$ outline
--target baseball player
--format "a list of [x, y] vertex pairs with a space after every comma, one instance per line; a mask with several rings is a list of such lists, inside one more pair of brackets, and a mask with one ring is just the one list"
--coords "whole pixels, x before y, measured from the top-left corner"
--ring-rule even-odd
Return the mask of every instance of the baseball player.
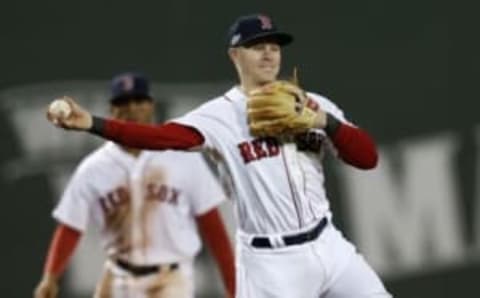
[[280, 69], [282, 48], [294, 40], [290, 34], [279, 31], [268, 16], [256, 14], [239, 17], [230, 28], [228, 36], [228, 53], [238, 73], [239, 84], [182, 117], [158, 126], [138, 125], [94, 117], [71, 99], [67, 98], [74, 112], [69, 117], [46, 116], [54, 123], [67, 128], [82, 130], [131, 146], [160, 150], [169, 149], [194, 150], [200, 148], [212, 152], [225, 174], [223, 178], [231, 185], [234, 194], [238, 224], [236, 258], [237, 297], [330, 298], [391, 297], [376, 274], [351, 243], [344, 238], [334, 225], [325, 189], [322, 159], [325, 153], [331, 152], [343, 162], [360, 169], [370, 169], [376, 166], [378, 158], [375, 144], [367, 132], [348, 121], [340, 108], [328, 99], [318, 94], [304, 91], [294, 84], [276, 79]]
[[[156, 152], [142, 151], [129, 146], [121, 146], [111, 142], [107, 142], [84, 159], [77, 168], [52, 216], [59, 222], [48, 253], [43, 277], [35, 292], [35, 298], [52, 298], [57, 296], [57, 282], [89, 222], [93, 223], [100, 231], [103, 246], [108, 257], [105, 264], [103, 275], [96, 289], [95, 297], [164, 298], [194, 297], [193, 264], [194, 258], [201, 248], [200, 233], [213, 253], [220, 269], [229, 298], [234, 296], [234, 260], [230, 243], [218, 211], [218, 206], [226, 196], [199, 153], [187, 153], [171, 151]], [[126, 73], [113, 78], [112, 84], [111, 113], [113, 118], [141, 123], [149, 123], [153, 121], [154, 105], [147, 79], [140, 74]]]

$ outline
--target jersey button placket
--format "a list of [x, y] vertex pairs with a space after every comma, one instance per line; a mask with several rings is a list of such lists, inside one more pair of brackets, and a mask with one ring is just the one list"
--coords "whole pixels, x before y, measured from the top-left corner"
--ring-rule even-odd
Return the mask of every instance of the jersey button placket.
[[296, 145], [291, 143], [283, 145], [283, 152], [287, 169], [288, 179], [291, 181], [292, 193], [295, 207], [297, 212], [300, 228], [304, 226], [305, 224], [303, 216], [303, 206], [300, 192], [298, 190], [303, 178], [303, 176], [298, 160]]
[[140, 213], [144, 199], [143, 196], [142, 183], [143, 185], [143, 164], [140, 160], [141, 156], [139, 156], [135, 164], [131, 173], [129, 183], [130, 183], [131, 193], [132, 219], [131, 232], [133, 248], [133, 252], [131, 256], [134, 260], [139, 260], [145, 257], [141, 255], [139, 249], [135, 249], [138, 244], [142, 242], [141, 239], [143, 236], [141, 232], [142, 230], [141, 226]]

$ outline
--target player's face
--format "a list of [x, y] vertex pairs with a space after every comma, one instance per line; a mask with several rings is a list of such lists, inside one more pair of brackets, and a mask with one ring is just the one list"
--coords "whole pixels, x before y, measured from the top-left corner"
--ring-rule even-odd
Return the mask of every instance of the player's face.
[[255, 85], [260, 85], [274, 81], [277, 77], [280, 69], [281, 61], [281, 47], [277, 44], [273, 42], [263, 41], [249, 46], [232, 49], [231, 56], [233, 61], [237, 68], [241, 79], [249, 82]]
[[154, 109], [154, 104], [152, 100], [147, 98], [138, 98], [134, 99], [127, 100], [117, 103], [111, 105], [111, 112], [112, 116], [116, 119], [127, 121], [131, 121], [139, 123], [150, 123], [153, 121]]

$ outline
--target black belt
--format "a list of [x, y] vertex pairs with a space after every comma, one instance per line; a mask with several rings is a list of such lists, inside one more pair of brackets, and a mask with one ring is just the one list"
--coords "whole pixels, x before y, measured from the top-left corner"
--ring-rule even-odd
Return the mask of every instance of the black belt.
[[[293, 245], [299, 245], [309, 241], [315, 240], [321, 233], [327, 224], [328, 220], [325, 216], [317, 225], [310, 230], [305, 232], [287, 236], [282, 236], [283, 241], [286, 246]], [[268, 237], [254, 237], [251, 242], [251, 246], [258, 248], [272, 248], [274, 247]]]
[[162, 268], [166, 267], [171, 271], [177, 270], [179, 266], [178, 263], [175, 263], [163, 265], [145, 265], [147, 266], [139, 265], [135, 265], [120, 259], [117, 259], [113, 261], [121, 268], [131, 273], [136, 276], [140, 276], [147, 275], [160, 272]]

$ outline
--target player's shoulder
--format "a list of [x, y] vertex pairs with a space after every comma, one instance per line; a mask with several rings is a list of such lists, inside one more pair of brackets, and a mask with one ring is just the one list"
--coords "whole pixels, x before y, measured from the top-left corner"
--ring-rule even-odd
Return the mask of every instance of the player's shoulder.
[[209, 100], [205, 102], [198, 107], [192, 111], [192, 113], [196, 113], [209, 115], [220, 116], [227, 112], [232, 110], [232, 108], [233, 108], [231, 103], [226, 97], [222, 95]]
[[310, 100], [314, 100], [319, 106], [322, 110], [329, 113], [333, 115], [338, 119], [342, 121], [350, 123], [345, 117], [344, 112], [338, 105], [328, 98], [322, 95], [315, 93], [311, 92], [307, 92], [307, 96]]
[[99, 147], [89, 153], [82, 158], [78, 164], [75, 171], [75, 175], [90, 175], [99, 172], [100, 169], [108, 168], [111, 160], [108, 156], [107, 150], [108, 142]]
[[338, 109], [338, 106], [330, 99], [323, 95], [317, 93], [311, 92], [307, 92], [307, 97], [312, 100], [313, 100], [320, 105], [321, 108], [328, 111], [332, 109]]
[[192, 167], [192, 166], [197, 164], [203, 162], [203, 153], [199, 151], [182, 151], [176, 150], [156, 151], [152, 151], [148, 150], [149, 158], [150, 162], [158, 162], [164, 164], [166, 161], [179, 168], [183, 167], [187, 169]]
[[215, 123], [224, 126], [229, 126], [232, 120], [236, 118], [237, 111], [233, 102], [223, 95], [211, 99], [205, 102], [182, 117], [180, 118], [187, 119], [195, 119], [198, 121], [206, 120], [211, 123]]

